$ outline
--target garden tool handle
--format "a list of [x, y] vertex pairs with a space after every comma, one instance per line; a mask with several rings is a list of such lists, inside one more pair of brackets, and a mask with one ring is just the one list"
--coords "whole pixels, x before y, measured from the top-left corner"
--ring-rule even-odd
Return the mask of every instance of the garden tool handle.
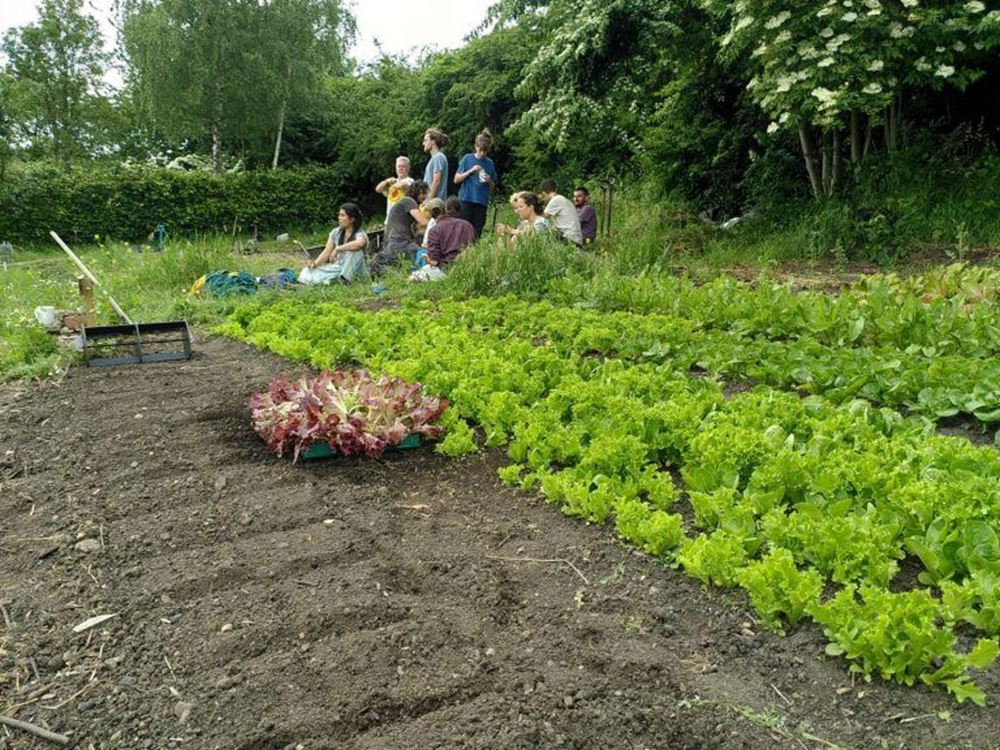
[[[82, 261], [63, 241], [56, 232], [50, 230], [50, 235], [65, 252], [79, 269], [95, 286], [103, 289], [101, 284]], [[130, 325], [134, 325], [134, 321], [127, 315], [110, 294], [105, 291], [105, 295], [108, 299], [112, 307], [125, 323]]]

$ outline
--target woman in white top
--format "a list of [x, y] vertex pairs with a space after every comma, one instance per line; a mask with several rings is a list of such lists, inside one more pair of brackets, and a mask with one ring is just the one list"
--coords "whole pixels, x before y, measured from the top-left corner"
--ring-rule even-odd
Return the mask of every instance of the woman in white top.
[[316, 259], [308, 262], [299, 275], [299, 281], [304, 284], [327, 284], [337, 281], [347, 284], [358, 278], [367, 278], [368, 274], [364, 251], [368, 244], [368, 238], [362, 227], [363, 216], [358, 206], [353, 203], [344, 203], [340, 208], [338, 215], [338, 227], [330, 232], [325, 248]]

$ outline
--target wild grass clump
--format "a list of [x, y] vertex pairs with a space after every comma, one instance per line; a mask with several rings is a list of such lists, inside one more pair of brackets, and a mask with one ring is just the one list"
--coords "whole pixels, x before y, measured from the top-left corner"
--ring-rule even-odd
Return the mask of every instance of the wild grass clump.
[[58, 349], [53, 338], [42, 329], [25, 326], [14, 326], [0, 323], [0, 382], [22, 379], [42, 378], [53, 375], [65, 370], [74, 355]]
[[575, 247], [542, 233], [532, 233], [519, 238], [514, 245], [492, 238], [486, 238], [465, 250], [450, 270], [448, 282], [452, 291], [467, 297], [513, 294], [529, 299], [537, 299], [545, 296], [552, 282], [591, 264], [592, 259]]

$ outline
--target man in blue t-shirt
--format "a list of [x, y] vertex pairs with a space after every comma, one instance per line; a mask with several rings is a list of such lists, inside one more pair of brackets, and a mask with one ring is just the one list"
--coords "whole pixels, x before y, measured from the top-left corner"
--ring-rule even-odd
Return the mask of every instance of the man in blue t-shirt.
[[438, 197], [443, 201], [447, 199], [448, 183], [448, 161], [442, 150], [448, 143], [450, 139], [445, 133], [432, 128], [425, 131], [423, 138], [423, 145], [424, 151], [431, 154], [431, 158], [425, 169], [424, 180], [429, 186], [428, 198]]
[[475, 151], [464, 155], [460, 161], [453, 182], [460, 187], [458, 196], [461, 202], [461, 217], [474, 226], [476, 239], [480, 237], [485, 224], [490, 195], [498, 180], [494, 162], [486, 155], [492, 146], [493, 139], [489, 131], [485, 129], [475, 137], [474, 145]]

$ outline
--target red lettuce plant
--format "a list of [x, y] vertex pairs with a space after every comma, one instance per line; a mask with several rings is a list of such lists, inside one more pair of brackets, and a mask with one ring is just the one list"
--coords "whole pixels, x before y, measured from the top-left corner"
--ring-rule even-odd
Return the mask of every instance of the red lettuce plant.
[[324, 372], [313, 378], [303, 375], [292, 378], [282, 372], [269, 384], [267, 391], [253, 393], [249, 403], [255, 430], [279, 456], [292, 450], [295, 462], [311, 444], [326, 443], [335, 451], [349, 456], [362, 454], [375, 458], [380, 457], [387, 446], [397, 445], [409, 434], [418, 433], [428, 438], [440, 437], [444, 428], [429, 423], [442, 414], [448, 403], [445, 399], [424, 395], [422, 386], [384, 375], [375, 380], [365, 369], [349, 371]]

